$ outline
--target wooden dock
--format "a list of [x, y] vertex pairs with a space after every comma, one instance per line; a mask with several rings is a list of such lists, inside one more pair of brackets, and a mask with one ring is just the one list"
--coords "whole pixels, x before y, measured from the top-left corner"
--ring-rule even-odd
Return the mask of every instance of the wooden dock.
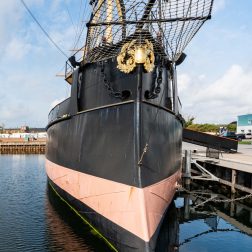
[[[252, 194], [252, 146], [239, 146], [238, 153], [221, 153], [217, 158], [213, 158], [206, 155], [207, 153], [206, 148], [201, 147], [196, 145], [183, 144], [183, 149], [188, 151], [191, 153], [190, 158], [195, 161], [204, 168], [212, 174], [217, 179], [220, 184], [230, 187], [231, 193], [235, 193], [238, 191], [244, 192]], [[199, 177], [200, 173], [192, 163], [190, 174], [196, 175], [196, 179]], [[184, 174], [187, 179], [193, 179], [193, 176], [188, 178], [188, 174]]]
[[45, 141], [30, 141], [14, 142], [8, 142], [4, 141], [6, 142], [0, 142], [0, 154], [43, 154], [45, 153], [46, 143]]

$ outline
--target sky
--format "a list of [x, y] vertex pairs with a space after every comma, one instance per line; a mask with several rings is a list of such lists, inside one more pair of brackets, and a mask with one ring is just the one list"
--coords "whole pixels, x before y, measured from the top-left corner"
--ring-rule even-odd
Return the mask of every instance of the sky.
[[[252, 5], [252, 0], [215, 0], [211, 21], [207, 21], [190, 43], [185, 50], [187, 57], [183, 64], [178, 67], [178, 86], [180, 99], [182, 103], [182, 115], [186, 118], [193, 116], [196, 123], [214, 123], [218, 124], [227, 123], [237, 120], [237, 115], [252, 113], [252, 19], [251, 15]], [[0, 50], [1, 54], [0, 63], [0, 125], [3, 124], [7, 127], [19, 127], [24, 124], [33, 127], [45, 127], [47, 123], [47, 115], [52, 107], [68, 96], [70, 87], [62, 78], [55, 75], [64, 72], [66, 57], [53, 46], [24, 8], [20, 0], [0, 1]], [[88, 18], [87, 8], [89, 0], [24, 0], [40, 23], [50, 36], [69, 57], [72, 53], [71, 49], [80, 47], [84, 44], [85, 36], [85, 29], [80, 38], [79, 43], [75, 46], [76, 41]]]

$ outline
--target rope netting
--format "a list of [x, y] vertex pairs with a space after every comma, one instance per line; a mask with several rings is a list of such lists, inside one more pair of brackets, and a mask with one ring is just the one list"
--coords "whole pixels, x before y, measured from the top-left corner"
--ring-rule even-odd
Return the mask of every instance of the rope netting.
[[176, 61], [179, 57], [187, 45], [203, 24], [207, 20], [211, 17], [211, 13], [213, 0], [144, 0], [140, 1], [130, 0], [92, 0], [93, 13], [89, 23], [87, 24], [88, 28], [88, 33], [84, 55], [85, 61], [90, 62], [95, 62], [111, 58], [117, 56], [125, 43], [135, 40], [140, 44], [146, 40], [150, 41], [153, 45], [155, 53], [167, 58], [171, 61]]

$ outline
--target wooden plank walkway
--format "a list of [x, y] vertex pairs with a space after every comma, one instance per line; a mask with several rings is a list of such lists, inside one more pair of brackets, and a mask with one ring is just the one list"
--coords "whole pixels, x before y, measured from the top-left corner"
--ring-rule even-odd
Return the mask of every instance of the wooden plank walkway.
[[206, 157], [206, 149], [207, 148], [196, 145], [185, 143], [183, 143], [183, 149], [190, 150], [192, 151], [192, 157], [198, 160], [203, 162], [207, 162], [218, 165], [224, 167], [241, 171], [245, 172], [252, 173], [252, 145], [244, 146], [246, 145], [239, 145], [237, 153], [221, 153], [219, 159], [212, 158], [208, 157]]

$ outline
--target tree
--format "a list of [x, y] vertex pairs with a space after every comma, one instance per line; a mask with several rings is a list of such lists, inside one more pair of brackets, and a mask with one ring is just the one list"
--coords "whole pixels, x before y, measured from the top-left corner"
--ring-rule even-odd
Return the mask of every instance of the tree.
[[185, 119], [184, 127], [186, 128], [190, 126], [191, 125], [193, 125], [193, 120], [194, 122], [195, 118], [194, 116], [188, 116], [187, 119]]
[[235, 123], [231, 123], [227, 125], [227, 130], [229, 131], [236, 132], [237, 126], [237, 124]]

